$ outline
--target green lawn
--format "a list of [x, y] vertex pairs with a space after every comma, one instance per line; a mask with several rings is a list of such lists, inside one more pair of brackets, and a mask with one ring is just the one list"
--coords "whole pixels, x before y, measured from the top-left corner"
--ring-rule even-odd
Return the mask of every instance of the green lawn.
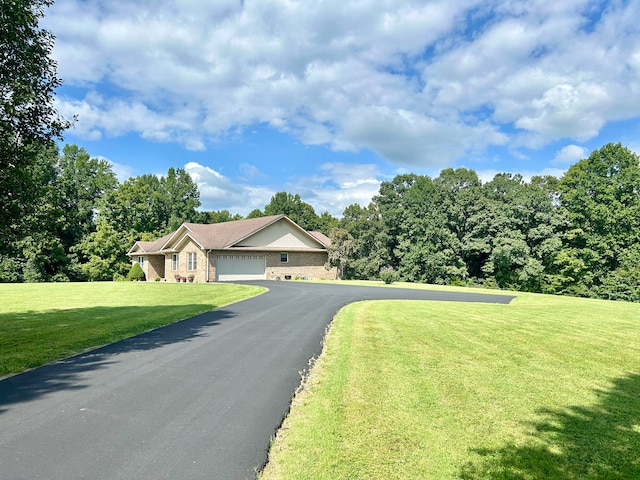
[[606, 479], [640, 478], [640, 304], [521, 294], [509, 306], [407, 301], [376, 301], [349, 305], [338, 314], [326, 339], [325, 349], [271, 447], [269, 463], [260, 480], [275, 479]]
[[6, 284], [0, 284], [0, 376], [18, 372], [78, 353], [94, 347], [110, 343], [204, 312], [223, 306], [260, 293], [265, 289], [258, 287], [220, 284], [120, 282], [90, 283]]

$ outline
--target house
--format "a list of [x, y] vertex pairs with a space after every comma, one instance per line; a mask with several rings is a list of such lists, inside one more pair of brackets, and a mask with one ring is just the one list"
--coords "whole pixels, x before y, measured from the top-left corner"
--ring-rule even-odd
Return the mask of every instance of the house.
[[320, 232], [308, 232], [284, 215], [271, 216], [213, 224], [184, 223], [174, 232], [151, 242], [137, 241], [127, 254], [133, 261], [140, 264], [148, 281], [162, 278], [172, 281], [177, 277], [188, 278], [192, 276], [196, 282], [291, 279], [297, 278], [320, 279], [335, 279], [338, 275], [337, 268], [325, 269], [328, 258], [327, 247], [330, 243], [329, 238]]

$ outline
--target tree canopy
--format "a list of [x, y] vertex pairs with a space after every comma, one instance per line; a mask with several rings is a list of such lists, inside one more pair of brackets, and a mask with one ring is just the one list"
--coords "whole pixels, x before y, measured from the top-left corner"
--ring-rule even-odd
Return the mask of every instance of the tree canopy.
[[32, 213], [33, 201], [41, 186], [41, 167], [39, 163], [44, 150], [51, 148], [53, 140], [59, 139], [70, 123], [59, 115], [54, 105], [55, 89], [62, 83], [56, 72], [56, 64], [50, 55], [55, 40], [52, 33], [39, 27], [39, 21], [44, 15], [45, 8], [53, 4], [52, 0], [22, 0], [3, 2], [0, 12], [0, 212], [0, 228], [3, 238], [2, 245], [7, 246], [16, 238], [25, 218]]
[[549, 176], [532, 178], [527, 182], [518, 174], [500, 173], [483, 185], [474, 171], [465, 169], [444, 169], [436, 179], [421, 175], [403, 174], [381, 184], [379, 193], [367, 208], [352, 204], [345, 211], [339, 225], [352, 237], [352, 254], [343, 266], [346, 278], [378, 278], [382, 267], [391, 267], [404, 281], [482, 285], [539, 292], [640, 300], [640, 249], [640, 165], [638, 156], [620, 144], [607, 144], [571, 167], [561, 179]]

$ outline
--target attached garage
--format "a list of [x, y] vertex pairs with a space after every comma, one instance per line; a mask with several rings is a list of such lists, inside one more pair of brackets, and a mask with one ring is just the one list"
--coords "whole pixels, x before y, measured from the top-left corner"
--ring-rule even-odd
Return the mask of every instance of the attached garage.
[[326, 268], [328, 257], [327, 247], [331, 244], [330, 239], [320, 232], [308, 232], [284, 215], [267, 216], [212, 224], [183, 223], [176, 231], [154, 241], [137, 241], [127, 254], [133, 263], [140, 262], [145, 266], [146, 281], [157, 279], [200, 282], [258, 280], [299, 278], [320, 279], [339, 277], [337, 267]]
[[231, 281], [254, 280], [262, 280], [266, 279], [266, 264], [264, 255], [216, 255], [215, 259], [216, 277], [216, 281]]

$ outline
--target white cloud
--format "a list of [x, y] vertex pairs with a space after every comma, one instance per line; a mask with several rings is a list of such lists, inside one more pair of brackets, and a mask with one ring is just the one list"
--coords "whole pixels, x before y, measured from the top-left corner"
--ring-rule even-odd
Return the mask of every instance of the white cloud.
[[190, 174], [193, 180], [197, 184], [200, 195], [203, 210], [218, 210], [227, 209], [234, 205], [241, 204], [245, 196], [245, 193], [242, 186], [234, 184], [230, 179], [224, 176], [212, 168], [200, 164], [195, 162], [189, 162], [184, 167], [185, 171]]
[[300, 192], [301, 198], [313, 206], [316, 213], [320, 214], [325, 211], [336, 217], [341, 217], [346, 207], [354, 203], [364, 206], [368, 205], [374, 196], [378, 194], [381, 181], [389, 176], [381, 173], [376, 165], [370, 164], [349, 164], [336, 162], [322, 164], [319, 168], [319, 172], [315, 175], [290, 181], [288, 187], [293, 191]]
[[287, 0], [197, 2], [193, 0], [126, 1], [92, 2], [69, 0], [53, 4], [44, 21], [57, 37], [54, 53], [59, 63], [59, 73], [66, 83], [88, 93], [83, 97], [61, 97], [59, 105], [65, 115], [79, 114], [75, 134], [88, 139], [116, 137], [133, 132], [156, 142], [177, 142], [192, 150], [204, 150], [208, 144], [240, 128], [262, 122], [297, 137], [304, 144], [325, 145], [336, 150], [370, 149], [392, 163], [430, 168], [444, 166], [466, 155], [494, 145], [539, 147], [563, 139], [587, 140], [597, 135], [606, 123], [640, 116], [640, 2], [474, 0], [421, 2], [412, 0], [307, 2]]
[[245, 183], [243, 178], [238, 182], [227, 177], [210, 167], [194, 162], [189, 162], [184, 167], [198, 185], [202, 210], [228, 210], [233, 214], [238, 213], [244, 216], [255, 209], [263, 210], [277, 191], [284, 191], [299, 194], [303, 200], [311, 205], [318, 215], [326, 211], [336, 217], [341, 217], [345, 208], [354, 203], [368, 206], [373, 196], [378, 194], [381, 181], [390, 177], [381, 173], [374, 164], [365, 164], [326, 163], [320, 166], [317, 173], [307, 177], [285, 179], [284, 186], [258, 186]]
[[554, 159], [554, 163], [559, 164], [570, 164], [587, 157], [588, 155], [588, 148], [582, 147], [575, 145], [567, 145], [558, 151]]

